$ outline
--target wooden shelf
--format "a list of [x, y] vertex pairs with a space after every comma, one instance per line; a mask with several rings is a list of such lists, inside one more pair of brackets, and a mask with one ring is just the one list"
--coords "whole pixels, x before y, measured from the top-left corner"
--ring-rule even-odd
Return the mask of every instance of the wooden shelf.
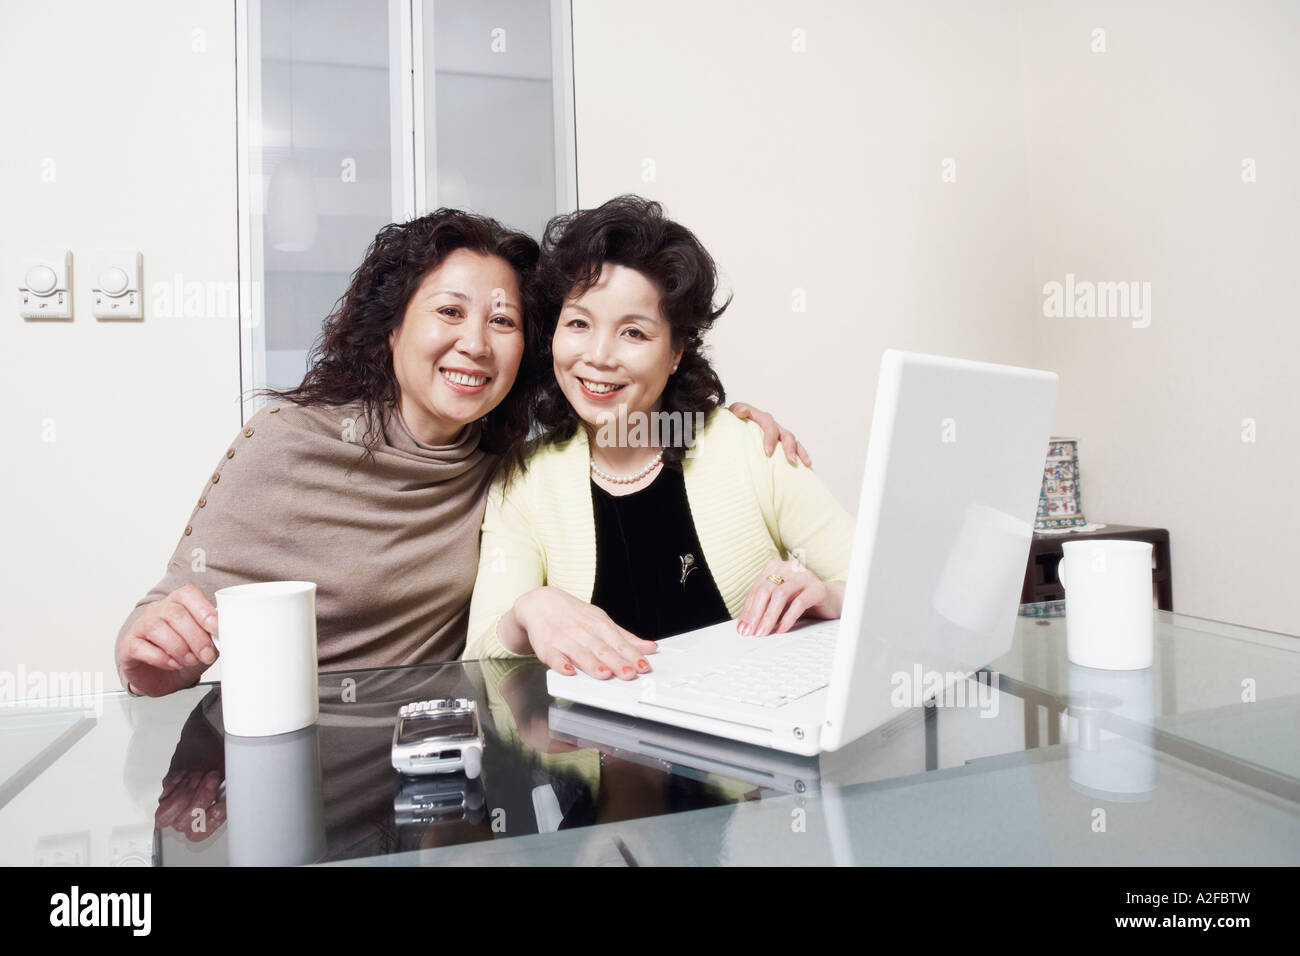
[[1172, 582], [1169, 532], [1164, 529], [1122, 525], [1108, 525], [1103, 529], [1092, 532], [1070, 532], [1062, 534], [1035, 533], [1032, 539], [1021, 599], [1022, 604], [1064, 599], [1064, 591], [1057, 574], [1057, 567], [1063, 555], [1062, 544], [1068, 541], [1117, 539], [1149, 542], [1153, 544], [1153, 589], [1157, 605], [1161, 610], [1173, 611]]

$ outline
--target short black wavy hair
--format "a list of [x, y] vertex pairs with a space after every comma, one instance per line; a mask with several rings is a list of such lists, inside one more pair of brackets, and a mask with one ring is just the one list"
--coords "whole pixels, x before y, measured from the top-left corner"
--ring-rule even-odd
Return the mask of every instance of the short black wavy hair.
[[[563, 393], [553, 373], [552, 341], [564, 299], [581, 295], [597, 282], [606, 263], [626, 266], [642, 274], [659, 290], [661, 311], [671, 326], [673, 346], [684, 350], [676, 372], [670, 376], [662, 394], [661, 409], [665, 412], [708, 414], [725, 402], [725, 390], [704, 352], [704, 336], [728, 307], [731, 297], [715, 308], [719, 279], [715, 261], [691, 231], [665, 216], [661, 204], [635, 195], [621, 195], [596, 208], [554, 217], [547, 225], [543, 239], [539, 283], [544, 298], [540, 361], [550, 372], [540, 384], [535, 416], [539, 428], [538, 443], [563, 442], [574, 435], [581, 421]], [[678, 466], [686, 453], [683, 447], [664, 448], [664, 463]]]
[[[522, 298], [524, 349], [516, 382], [503, 401], [484, 417], [480, 447], [507, 460], [517, 458], [531, 428], [531, 410], [540, 381], [549, 374], [549, 364], [539, 363], [542, 309], [536, 278], [541, 250], [535, 240], [523, 233], [507, 229], [494, 219], [444, 207], [409, 222], [388, 224], [379, 231], [333, 312], [324, 320], [321, 334], [311, 350], [308, 373], [295, 389], [267, 390], [263, 393], [303, 405], [339, 405], [360, 402], [372, 421], [383, 421], [383, 412], [397, 402], [399, 391], [389, 339], [391, 331], [401, 326], [409, 302], [426, 275], [456, 250], [463, 249], [504, 259], [516, 272]], [[361, 440], [369, 455], [382, 437], [375, 429]]]

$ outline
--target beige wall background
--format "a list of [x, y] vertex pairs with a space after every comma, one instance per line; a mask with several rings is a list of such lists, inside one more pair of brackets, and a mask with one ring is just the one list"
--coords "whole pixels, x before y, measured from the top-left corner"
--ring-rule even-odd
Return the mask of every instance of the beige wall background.
[[[855, 506], [880, 351], [893, 347], [1050, 368], [1063, 377], [1055, 431], [1081, 438], [1084, 505], [1090, 519], [1169, 527], [1179, 611], [1300, 634], [1290, 584], [1300, 564], [1300, 519], [1286, 487], [1300, 465], [1296, 419], [1298, 197], [1300, 11], [1286, 2], [1214, 6], [1171, 3], [931, 2], [913, 5], [663, 0], [651, 5], [574, 0], [579, 192], [584, 206], [630, 190], [660, 199], [712, 249], [736, 298], [712, 339], [729, 395], [773, 410], [807, 442], [819, 470], [846, 505]], [[146, 282], [236, 280], [233, 8], [229, 0], [40, 3], [9, 0], [0, 15], [0, 119], [8, 132], [0, 160], [0, 269], [13, 296], [19, 257], [46, 246], [73, 250], [76, 321], [25, 323], [12, 307], [1, 327], [0, 499], [6, 506], [0, 670], [96, 670], [114, 687], [111, 642], [126, 611], [158, 576], [211, 465], [239, 424], [238, 331], [234, 317], [162, 318], [113, 325], [92, 319], [86, 260], [96, 248], [140, 248]], [[1044, 318], [1042, 286], [1069, 273], [1092, 281], [1151, 281], [1153, 322]], [[1256, 182], [1241, 181], [1244, 158], [1255, 160]], [[1105, 29], [1105, 52], [1092, 52], [1095, 28]], [[1242, 441], [1243, 419], [1254, 420], [1255, 441]]]
[[[1300, 464], [1297, 401], [1300, 169], [1300, 8], [1283, 2], [1242, 4], [1007, 2], [876, 4], [665, 0], [649, 6], [574, 0], [579, 196], [586, 207], [628, 190], [658, 198], [713, 251], [736, 298], [713, 335], [715, 358], [731, 397], [769, 408], [804, 439], [827, 482], [848, 507], [855, 507], [880, 352], [893, 347], [1053, 369], [1062, 376], [1054, 432], [1080, 439], [1083, 503], [1088, 520], [1165, 527], [1171, 530], [1176, 609], [1186, 613], [1300, 635], [1292, 584], [1300, 563], [1300, 514], [1287, 489]], [[1069, 274], [1081, 280], [1151, 282], [1151, 323], [1138, 329], [1129, 318], [1045, 318], [1043, 286]], [[1246, 158], [1255, 160], [1256, 182], [1242, 182]], [[804, 290], [807, 311], [794, 310], [794, 289]]]
[[[949, 3], [947, 20], [932, 20], [901, 5], [677, 2], [623, 5], [578, 1], [573, 9], [580, 205], [593, 206], [624, 191], [655, 197], [696, 232], [715, 257], [734, 300], [711, 336], [713, 355], [729, 394], [775, 412], [805, 440], [816, 465], [847, 508], [856, 509], [880, 352], [888, 346], [1022, 364], [1032, 360], [1029, 324], [1036, 297], [1027, 283], [1030, 253], [1022, 73], [1015, 8]], [[957, 157], [958, 187], [939, 181], [943, 158]]]
[[[234, 17], [229, 0], [134, 0], [129, 4], [66, 0], [56, 3], [6, 1], [0, 13], [0, 125], [6, 132], [0, 158], [0, 254], [6, 309], [0, 328], [0, 374], [5, 410], [0, 417], [0, 497], [7, 518], [0, 567], [4, 612], [0, 622], [0, 671], [101, 671], [107, 689], [118, 686], [111, 653], [118, 627], [136, 600], [160, 577], [209, 469], [240, 424], [238, 330], [236, 317], [167, 318], [152, 314], [146, 297], [144, 322], [100, 322], [92, 318], [90, 256], [97, 249], [131, 248], [142, 251], [144, 289], [157, 282], [232, 282], [236, 279]], [[27, 322], [18, 317], [16, 297], [20, 258], [46, 246], [73, 251], [74, 322]]]
[[[1063, 376], [1056, 427], [1080, 438], [1084, 502], [1089, 518], [1167, 527], [1171, 532], [1175, 607], [1185, 613], [1299, 635], [1300, 617], [1294, 583], [1300, 564], [1300, 512], [1290, 488], [1300, 467], [1299, 399], [1300, 295], [1300, 7], [1293, 3], [1190, 4], [1147, 0], [1141, 3], [1024, 3], [1023, 23], [1034, 236], [1033, 284], [1079, 278], [1152, 282], [1152, 316], [1146, 329], [1114, 319], [1039, 319], [1034, 322], [1035, 354]], [[1091, 30], [1105, 28], [1106, 53], [1090, 53]], [[1245, 161], [1254, 162], [1255, 182], [1242, 180]]]

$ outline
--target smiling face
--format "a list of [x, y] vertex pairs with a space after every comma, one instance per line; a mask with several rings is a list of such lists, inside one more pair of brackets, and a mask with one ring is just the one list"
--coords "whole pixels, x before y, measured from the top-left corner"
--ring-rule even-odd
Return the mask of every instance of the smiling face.
[[624, 266], [605, 263], [597, 281], [580, 296], [565, 298], [552, 342], [555, 375], [564, 394], [581, 419], [594, 428], [611, 415], [659, 412], [661, 396], [672, 370], [681, 359], [683, 349], [673, 346], [671, 325], [661, 312], [659, 290], [642, 273]]
[[400, 391], [398, 402], [402, 418], [415, 438], [429, 445], [451, 445], [465, 426], [483, 417], [504, 399], [515, 381], [525, 347], [522, 305], [516, 272], [504, 259], [460, 248], [446, 256], [440, 265], [425, 276], [408, 303], [401, 325], [389, 334], [394, 370]]

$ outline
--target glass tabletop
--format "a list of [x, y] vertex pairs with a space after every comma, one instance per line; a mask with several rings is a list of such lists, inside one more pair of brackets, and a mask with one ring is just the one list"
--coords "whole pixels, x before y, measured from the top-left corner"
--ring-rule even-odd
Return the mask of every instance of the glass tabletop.
[[[1078, 666], [1067, 659], [1062, 601], [1029, 606], [1018, 619], [1011, 650], [988, 668], [1000, 675], [1003, 687], [1043, 707], [1043, 729], [1051, 743], [1061, 739], [1056, 720], [1068, 723], [1066, 739], [1090, 741], [1100, 727], [1129, 727], [1125, 734], [1148, 742], [1159, 737], [1170, 752], [1231, 761], [1235, 772], [1255, 784], [1275, 787], [1285, 795], [1296, 796], [1293, 784], [1300, 776], [1300, 639], [1165, 611], [1155, 611], [1153, 666], [1144, 670], [1108, 671]], [[1039, 740], [1039, 727], [1026, 727], [1027, 745]]]
[[[1158, 611], [1155, 666], [1143, 672], [1096, 672], [1066, 660], [1064, 621], [1044, 604], [1018, 618], [1011, 650], [975, 679], [963, 703], [914, 708], [838, 752], [803, 758], [555, 701], [545, 691], [545, 669], [534, 660], [451, 663], [321, 675], [319, 723], [298, 733], [252, 740], [222, 734], [219, 686], [203, 685], [156, 700], [116, 692], [83, 698], [74, 707], [0, 709], [0, 863], [191, 866], [262, 864], [880, 864], [1295, 864], [1300, 861], [1300, 643], [1293, 638]], [[481, 774], [409, 778], [391, 768], [390, 751], [397, 709], [412, 700], [465, 696], [478, 702], [486, 739]]]

